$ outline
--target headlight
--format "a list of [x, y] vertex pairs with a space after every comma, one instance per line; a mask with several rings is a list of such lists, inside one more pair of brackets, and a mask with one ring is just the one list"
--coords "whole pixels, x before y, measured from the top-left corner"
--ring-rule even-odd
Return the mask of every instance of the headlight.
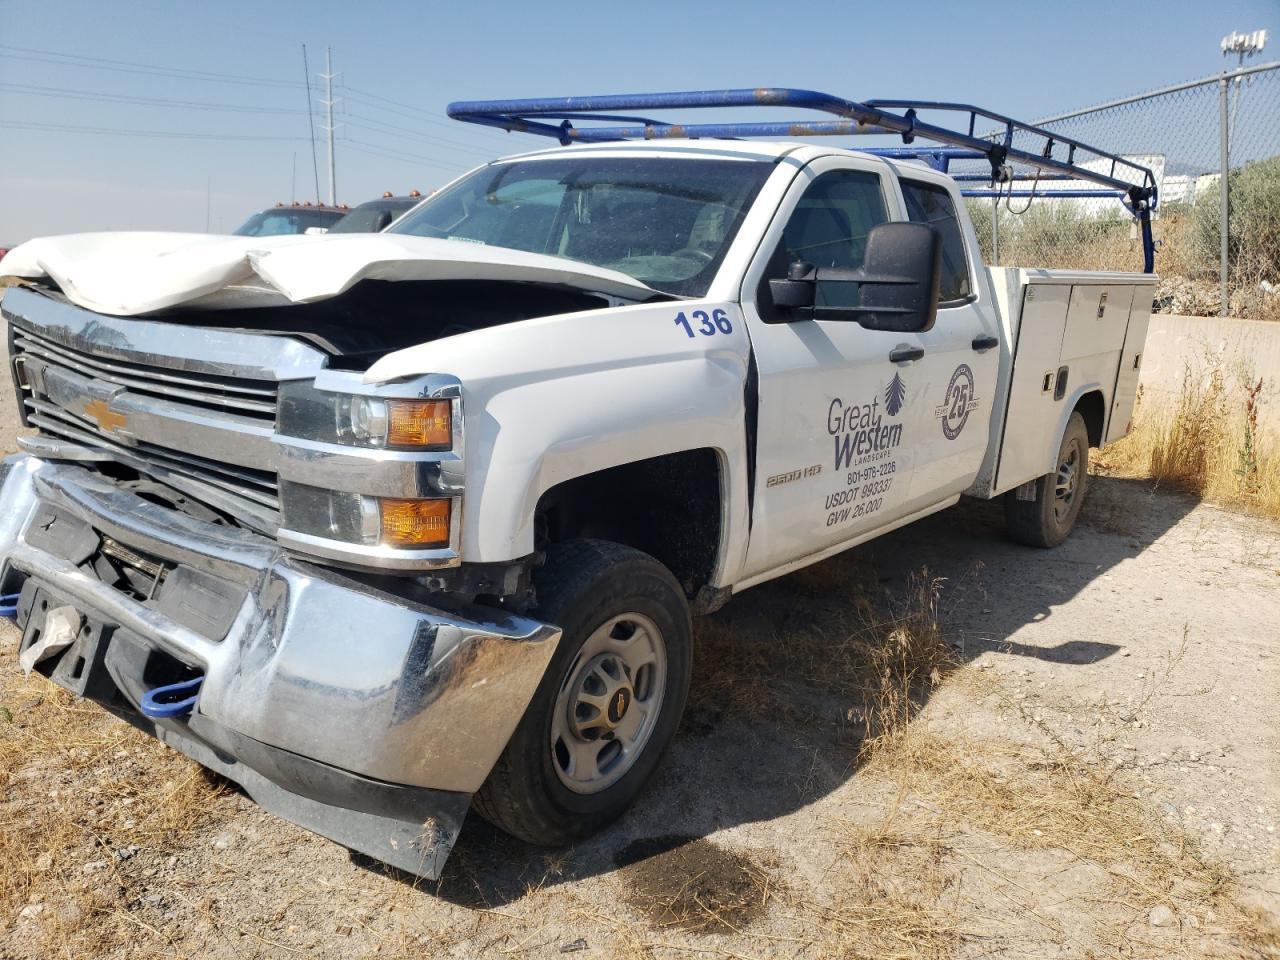
[[280, 384], [274, 441], [278, 448], [279, 542], [315, 556], [358, 565], [406, 570], [451, 566], [461, 562], [458, 552], [464, 478], [460, 382], [446, 375], [428, 375], [414, 381], [368, 388], [357, 373], [326, 371], [314, 381], [291, 381]]
[[359, 442], [380, 445], [386, 441], [388, 423], [387, 408], [387, 401], [375, 397], [353, 396], [349, 398], [342, 397], [335, 406], [338, 414], [335, 426], [339, 437], [349, 435]]
[[307, 382], [284, 383], [280, 389], [276, 431], [281, 435], [316, 441], [385, 449], [438, 451], [450, 449], [454, 444], [453, 399], [403, 399], [317, 390]]

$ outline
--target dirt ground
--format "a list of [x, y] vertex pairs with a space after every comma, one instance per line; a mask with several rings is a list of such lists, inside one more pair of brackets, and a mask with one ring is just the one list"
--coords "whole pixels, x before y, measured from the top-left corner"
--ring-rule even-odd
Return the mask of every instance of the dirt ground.
[[[566, 851], [541, 851], [507, 839], [471, 816], [440, 883], [416, 883], [262, 812], [238, 791], [125, 725], [17, 671], [15, 628], [0, 628], [0, 958], [89, 957], [844, 957], [1280, 957], [1280, 527], [1155, 490], [1145, 482], [1094, 478], [1079, 530], [1057, 551], [1034, 551], [1007, 543], [994, 504], [965, 504], [798, 574], [748, 591], [699, 626], [694, 700], [669, 758], [636, 810], [603, 834]], [[954, 666], [932, 672], [911, 720], [869, 752], [859, 741], [859, 701], [846, 683], [854, 607], [892, 613], [930, 596]], [[0, 448], [14, 450], [13, 409], [0, 403]]]

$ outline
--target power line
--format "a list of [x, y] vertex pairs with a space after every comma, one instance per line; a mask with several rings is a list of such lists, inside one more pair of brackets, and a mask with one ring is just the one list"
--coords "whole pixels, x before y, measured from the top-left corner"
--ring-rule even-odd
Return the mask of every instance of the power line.
[[436, 159], [358, 140], [348, 138], [343, 141], [347, 148], [356, 152], [382, 157], [412, 164], [418, 166], [424, 165], [448, 172], [451, 179], [460, 172], [458, 167], [445, 164]]
[[0, 44], [0, 50], [7, 51], [9, 58], [123, 72], [168, 76], [194, 80], [289, 87], [295, 88], [301, 85], [296, 81], [281, 80], [272, 78], [194, 70], [131, 61], [117, 60]]
[[69, 132], [110, 135], [163, 138], [238, 141], [304, 141], [303, 137], [275, 135], [247, 135], [211, 133], [186, 133], [174, 131], [165, 131], [83, 126], [26, 121], [0, 120], [0, 127], [15, 129], [24, 129], [57, 132]]
[[[364, 101], [367, 106], [411, 119], [418, 123], [427, 122], [456, 131], [462, 130], [462, 126], [458, 122], [446, 119], [434, 112], [344, 85], [343, 89], [349, 94], [349, 98], [358, 101]], [[492, 128], [476, 127], [475, 130], [467, 129], [468, 133], [485, 132], [499, 134], [503, 132]], [[410, 113], [392, 106], [382, 105], [389, 103], [415, 112]]]
[[291, 115], [300, 115], [305, 112], [300, 109], [263, 107], [244, 105], [215, 103], [204, 101], [177, 100], [102, 93], [94, 91], [0, 82], [0, 90], [6, 90], [23, 95], [150, 106], [173, 107], [222, 111]]
[[389, 136], [419, 141], [427, 144], [446, 147], [454, 151], [461, 151], [492, 160], [492, 153], [470, 145], [418, 133], [409, 129], [388, 124], [357, 114], [348, 114], [345, 122], [350, 126]]
[[371, 98], [371, 99], [421, 113], [430, 116], [434, 116], [431, 112], [422, 107], [385, 97], [371, 92], [348, 86], [343, 86], [346, 90], [359, 96]]

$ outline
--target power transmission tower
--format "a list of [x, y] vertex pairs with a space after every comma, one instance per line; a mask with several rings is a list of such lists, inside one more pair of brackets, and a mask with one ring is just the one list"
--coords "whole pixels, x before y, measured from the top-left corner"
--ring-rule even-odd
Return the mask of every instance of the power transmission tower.
[[333, 110], [335, 103], [332, 90], [332, 81], [336, 75], [332, 72], [331, 59], [331, 49], [326, 47], [326, 72], [318, 76], [326, 82], [326, 98], [320, 102], [326, 107], [327, 122], [323, 128], [327, 133], [329, 181], [329, 201], [330, 207], [336, 205], [336, 181], [334, 140], [335, 128]]

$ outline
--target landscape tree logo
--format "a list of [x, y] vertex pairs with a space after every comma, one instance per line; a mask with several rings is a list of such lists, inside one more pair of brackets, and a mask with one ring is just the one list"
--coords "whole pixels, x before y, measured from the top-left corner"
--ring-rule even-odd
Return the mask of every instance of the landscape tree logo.
[[901, 409], [905, 400], [906, 386], [899, 374], [895, 373], [885, 391], [885, 404], [887, 413], [892, 416], [896, 416]]
[[970, 412], [978, 407], [979, 401], [974, 395], [974, 378], [969, 365], [961, 363], [954, 371], [944, 397], [944, 402], [934, 409], [935, 418], [941, 420], [943, 432], [947, 439], [952, 440], [956, 439], [964, 427]]

